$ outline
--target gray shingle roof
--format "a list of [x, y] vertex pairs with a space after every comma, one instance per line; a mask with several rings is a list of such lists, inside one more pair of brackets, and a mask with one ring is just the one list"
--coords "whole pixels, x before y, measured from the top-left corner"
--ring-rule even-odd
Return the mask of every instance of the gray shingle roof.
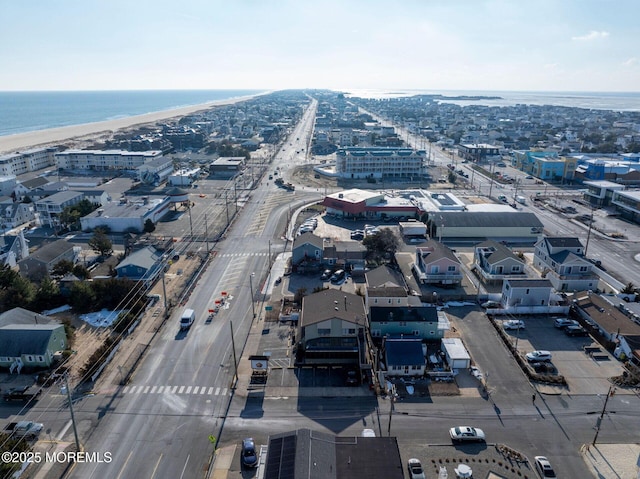
[[119, 269], [131, 265], [138, 266], [143, 268], [149, 270], [158, 262], [162, 255], [150, 245], [131, 254], [118, 264], [115, 269]]
[[24, 325], [47, 324], [56, 323], [54, 324], [59, 324], [58, 322], [51, 318], [20, 307], [17, 307], [0, 314], [0, 327], [2, 327], [13, 324]]
[[328, 289], [303, 297], [300, 325], [303, 327], [329, 319], [336, 318], [351, 322], [355, 324], [364, 326], [366, 323], [366, 313], [363, 300], [360, 296], [335, 289]]
[[46, 244], [41, 247], [29, 256], [30, 258], [37, 259], [43, 262], [49, 263], [64, 254], [73, 249], [74, 245], [63, 239], [62, 239]]
[[17, 325], [8, 325], [0, 328], [0, 356], [7, 357], [18, 357], [24, 354], [45, 355], [53, 331], [64, 326], [59, 324]]
[[387, 265], [383, 265], [367, 272], [366, 273], [366, 280], [368, 288], [375, 288], [385, 286], [397, 286], [404, 287], [405, 282], [401, 275]]
[[546, 237], [545, 239], [549, 245], [555, 248], [574, 248], [583, 246], [579, 238], [575, 237]]
[[517, 288], [535, 288], [546, 287], [551, 288], [552, 284], [550, 280], [546, 279], [528, 279], [530, 278], [516, 279], [511, 278], [509, 279], [505, 279], [512, 287]]
[[295, 238], [293, 244], [292, 248], [295, 249], [305, 244], [311, 244], [319, 249], [323, 249], [323, 239], [310, 232], [301, 235]]

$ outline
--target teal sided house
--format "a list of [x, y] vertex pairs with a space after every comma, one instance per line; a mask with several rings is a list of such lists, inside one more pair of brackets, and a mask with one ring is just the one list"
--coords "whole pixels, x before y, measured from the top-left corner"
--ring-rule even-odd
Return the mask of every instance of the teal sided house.
[[370, 310], [370, 321], [371, 337], [376, 338], [391, 337], [409, 337], [424, 340], [439, 340], [444, 336], [444, 332], [449, 328], [449, 323], [444, 312], [438, 310], [434, 307], [380, 307], [372, 306]]
[[116, 266], [117, 278], [127, 278], [136, 281], [142, 281], [148, 284], [153, 284], [161, 272], [163, 267], [162, 254], [152, 246], [148, 246], [133, 253], [128, 256]]
[[33, 368], [47, 368], [53, 364], [55, 352], [67, 349], [67, 339], [64, 325], [53, 321], [49, 318], [21, 308], [15, 308], [0, 315], [0, 367], [8, 368], [10, 373], [20, 373], [24, 367]]

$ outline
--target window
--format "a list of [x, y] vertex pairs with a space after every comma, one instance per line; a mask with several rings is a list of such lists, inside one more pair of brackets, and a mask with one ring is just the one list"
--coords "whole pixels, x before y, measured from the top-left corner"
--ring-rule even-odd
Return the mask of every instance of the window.
[[388, 299], [388, 304], [392, 304], [392, 300], [390, 299]]
[[40, 355], [38, 357], [37, 355], [37, 360], [40, 362], [44, 362], [44, 357]]
[[356, 328], [346, 328], [342, 330], [342, 334], [345, 335], [355, 335], [356, 330], [354, 329]]
[[[372, 337], [381, 337], [381, 331], [379, 330], [372, 330], [371, 333]], [[0, 361], [2, 361], [2, 358], [0, 358]]]
[[413, 330], [411, 334], [415, 336], [419, 336], [420, 335], [420, 331], [418, 330]]
[[450, 272], [455, 272], [456, 270], [456, 266], [454, 265], [449, 265], [447, 271]]
[[317, 331], [319, 336], [326, 336], [330, 335], [331, 331], [330, 329], [326, 328], [318, 328], [318, 330]]
[[27, 355], [27, 361], [32, 362], [33, 362], [34, 358], [33, 360], [33, 356], [29, 355], [28, 357]]
[[528, 287], [525, 292], [526, 295], [530, 294], [530, 290]]
[[582, 272], [586, 272], [588, 269], [588, 267], [586, 266], [580, 266], [579, 271]]

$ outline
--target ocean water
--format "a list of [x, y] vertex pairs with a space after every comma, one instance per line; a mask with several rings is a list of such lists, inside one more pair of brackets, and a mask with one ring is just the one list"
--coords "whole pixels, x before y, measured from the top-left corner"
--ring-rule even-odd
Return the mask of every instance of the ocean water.
[[41, 92], [0, 92], [0, 136], [9, 135], [53, 128], [122, 118], [210, 102], [230, 99], [260, 93], [260, 90], [150, 90], [146, 91], [71, 91]]
[[519, 104], [532, 105], [550, 105], [602, 110], [627, 111], [640, 111], [640, 92], [539, 92], [517, 91], [455, 91], [433, 90], [349, 90], [349, 96], [357, 96], [365, 98], [397, 98], [425, 94], [436, 94], [453, 97], [458, 96], [484, 96], [501, 97], [497, 99], [459, 100], [441, 100], [443, 102], [456, 104], [462, 106], [475, 105], [498, 106], [514, 106]]

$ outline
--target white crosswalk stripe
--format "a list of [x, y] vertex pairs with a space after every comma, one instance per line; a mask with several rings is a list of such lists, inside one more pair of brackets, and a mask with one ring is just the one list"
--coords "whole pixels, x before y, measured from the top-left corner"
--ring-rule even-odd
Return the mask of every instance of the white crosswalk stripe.
[[127, 385], [122, 390], [122, 394], [176, 394], [199, 395], [228, 395], [228, 389], [226, 388], [207, 386], [176, 386], [138, 385]]

